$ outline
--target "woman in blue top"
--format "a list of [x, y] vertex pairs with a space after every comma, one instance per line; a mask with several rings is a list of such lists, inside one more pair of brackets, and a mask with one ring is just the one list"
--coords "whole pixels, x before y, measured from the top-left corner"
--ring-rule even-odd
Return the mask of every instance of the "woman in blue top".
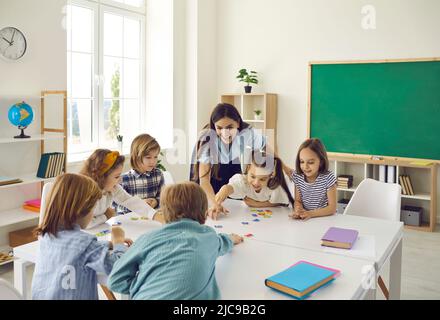
[[225, 103], [220, 103], [214, 109], [211, 114], [210, 123], [206, 125], [199, 136], [193, 157], [190, 175], [190, 180], [197, 182], [206, 193], [213, 206], [210, 211], [210, 215], [215, 219], [219, 213], [224, 213], [228, 212], [220, 203], [215, 202], [215, 195], [223, 185], [228, 184], [230, 178], [236, 174], [242, 174], [242, 166], [244, 167], [251, 162], [251, 157], [252, 151], [263, 149], [266, 145], [266, 139], [247, 123], [243, 121], [238, 111], [233, 105]]

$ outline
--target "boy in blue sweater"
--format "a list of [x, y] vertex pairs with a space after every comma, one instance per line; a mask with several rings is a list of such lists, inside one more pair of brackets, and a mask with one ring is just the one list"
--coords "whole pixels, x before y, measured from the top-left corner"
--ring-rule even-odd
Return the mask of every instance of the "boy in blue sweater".
[[142, 236], [134, 244], [115, 264], [108, 282], [109, 288], [113, 291], [125, 294], [129, 294], [131, 299], [147, 300], [154, 299], [204, 299], [220, 299], [220, 294], [215, 276], [215, 262], [218, 257], [231, 251], [233, 246], [243, 241], [242, 237], [235, 235], [218, 234], [210, 227], [204, 225], [207, 215], [208, 204], [206, 195], [200, 186], [191, 182], [186, 182], [165, 187], [161, 195], [160, 201], [166, 223], [164, 227]]

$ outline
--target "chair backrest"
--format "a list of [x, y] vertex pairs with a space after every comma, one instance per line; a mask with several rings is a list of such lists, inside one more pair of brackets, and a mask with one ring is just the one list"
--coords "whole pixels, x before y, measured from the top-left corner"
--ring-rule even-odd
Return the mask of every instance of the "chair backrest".
[[175, 183], [173, 178], [170, 172], [168, 171], [162, 171], [162, 172], [164, 176], [164, 185], [168, 185], [173, 184]]
[[401, 199], [401, 185], [396, 184], [381, 182], [371, 179], [365, 179], [359, 184], [345, 210], [344, 214], [354, 215], [389, 220], [396, 221], [400, 221]]
[[43, 222], [44, 216], [45, 211], [49, 194], [53, 187], [54, 183], [55, 182], [48, 182], [44, 184], [42, 192], [40, 209], [39, 222], [40, 225]]
[[23, 297], [10, 283], [3, 279], [0, 279], [0, 300], [23, 300]]

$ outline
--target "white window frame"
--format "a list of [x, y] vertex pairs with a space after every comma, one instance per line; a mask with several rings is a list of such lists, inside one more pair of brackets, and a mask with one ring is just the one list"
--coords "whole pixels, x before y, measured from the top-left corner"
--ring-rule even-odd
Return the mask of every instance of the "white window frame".
[[[93, 84], [92, 89], [93, 112], [92, 117], [92, 144], [88, 145], [77, 152], [68, 154], [68, 162], [72, 162], [81, 161], [88, 157], [93, 150], [100, 147], [108, 147], [103, 144], [104, 138], [104, 79], [103, 74], [104, 50], [104, 13], [106, 12], [123, 16], [129, 18], [134, 18], [140, 21], [140, 46], [139, 65], [140, 71], [139, 104], [139, 124], [140, 128], [144, 128], [146, 124], [146, 102], [145, 104], [146, 96], [146, 70], [145, 66], [146, 60], [146, 45], [145, 0], [143, 8], [137, 8], [109, 0], [70, 0], [68, 4], [74, 6], [80, 6], [92, 10], [94, 19], [92, 37], [92, 50], [94, 55], [93, 59], [92, 68], [93, 72], [92, 79]], [[124, 141], [124, 153], [128, 154], [129, 150], [130, 141]], [[120, 101], [125, 99], [120, 96]], [[121, 95], [123, 91], [121, 87]]]

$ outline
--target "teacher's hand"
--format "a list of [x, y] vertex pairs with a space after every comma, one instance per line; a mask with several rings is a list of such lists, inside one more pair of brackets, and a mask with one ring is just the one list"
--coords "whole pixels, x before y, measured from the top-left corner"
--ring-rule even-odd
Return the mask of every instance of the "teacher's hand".
[[212, 218], [213, 220], [217, 220], [217, 217], [222, 213], [226, 215], [226, 214], [230, 212], [220, 204], [217, 203], [212, 206], [212, 207], [208, 209], [208, 216]]

